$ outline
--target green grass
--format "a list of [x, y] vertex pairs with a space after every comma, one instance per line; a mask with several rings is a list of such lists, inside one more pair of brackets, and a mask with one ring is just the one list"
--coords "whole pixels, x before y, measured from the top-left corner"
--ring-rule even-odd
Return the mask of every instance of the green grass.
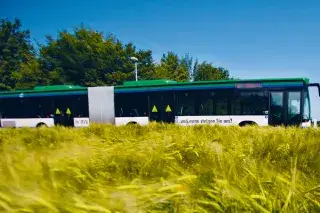
[[82, 129], [72, 129], [59, 127], [43, 129], [0, 129], [0, 212], [142, 212], [294, 212], [320, 212], [320, 131], [315, 129], [276, 128], [199, 126], [195, 127], [184, 127], [152, 124], [144, 127], [127, 126], [121, 127], [98, 125]]

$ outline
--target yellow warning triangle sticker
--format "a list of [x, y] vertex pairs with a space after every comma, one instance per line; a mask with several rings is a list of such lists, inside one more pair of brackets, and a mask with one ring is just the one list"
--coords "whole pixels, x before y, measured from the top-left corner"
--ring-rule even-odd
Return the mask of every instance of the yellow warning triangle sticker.
[[172, 112], [172, 111], [169, 105], [167, 105], [166, 112]]
[[56, 110], [56, 114], [61, 114], [60, 110], [59, 109], [58, 107]]
[[158, 111], [155, 105], [154, 105], [152, 109], [152, 112], [158, 112]]
[[66, 114], [70, 115], [71, 113], [70, 109], [68, 108], [67, 107]]

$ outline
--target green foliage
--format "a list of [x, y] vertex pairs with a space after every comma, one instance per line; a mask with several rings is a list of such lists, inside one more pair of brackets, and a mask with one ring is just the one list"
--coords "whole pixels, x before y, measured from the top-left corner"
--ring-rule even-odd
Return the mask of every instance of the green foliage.
[[195, 67], [194, 74], [194, 79], [195, 81], [208, 80], [225, 80], [229, 79], [229, 71], [221, 67], [214, 67], [211, 63], [205, 62], [201, 62], [203, 63], [199, 64]]
[[170, 51], [163, 55], [159, 64], [154, 63], [151, 50], [137, 50], [133, 43], [130, 42], [125, 44], [112, 35], [105, 37], [102, 33], [86, 27], [82, 25], [71, 32], [65, 30], [59, 32], [57, 38], [47, 36], [47, 42], [39, 47], [39, 53], [37, 56], [30, 41], [30, 34], [29, 30], [21, 30], [21, 20], [15, 19], [13, 23], [8, 20], [0, 19], [0, 90], [24, 89], [33, 87], [37, 85], [60, 84], [69, 84], [89, 86], [116, 85], [122, 84], [124, 80], [135, 80], [134, 63], [130, 59], [131, 55], [139, 58], [138, 69], [138, 78], [142, 80], [161, 79], [166, 79], [180, 81], [225, 79], [229, 77], [229, 72], [223, 68], [217, 68], [209, 63], [205, 62], [199, 64], [197, 60], [193, 61], [193, 57], [188, 54], [180, 57], [175, 53]]
[[9, 90], [17, 88], [33, 87], [38, 83], [40, 78], [43, 77], [35, 57], [34, 49], [30, 42], [30, 34], [28, 30], [21, 30], [21, 24], [20, 20], [15, 19], [13, 23], [5, 19], [1, 19], [0, 22], [0, 85], [0, 90]]
[[201, 126], [187, 127], [173, 125], [151, 124], [147, 126], [127, 126], [121, 127], [97, 125], [82, 129], [72, 129], [60, 127], [41, 129], [1, 129], [0, 134], [0, 211], [5, 212], [281, 212], [319, 212], [320, 172], [319, 168], [320, 132], [315, 129], [240, 127]]
[[41, 51], [41, 64], [45, 72], [52, 77], [53, 84], [61, 84], [65, 83], [89, 86], [106, 85], [118, 84], [126, 80], [134, 80], [134, 65], [128, 57], [135, 56], [142, 62], [139, 65], [139, 74], [143, 77], [147, 78], [153, 68], [151, 51], [136, 51], [135, 47], [132, 43], [124, 44], [112, 36], [108, 36], [105, 40], [102, 33], [82, 27], [75, 29], [73, 34], [65, 31], [61, 32], [56, 40], [48, 37], [47, 45], [42, 46]]
[[168, 79], [178, 81], [185, 81], [189, 80], [189, 73], [187, 61], [184, 58], [180, 59], [178, 55], [173, 52], [168, 52], [167, 54], [163, 54], [160, 63], [156, 68], [155, 73], [157, 79]]

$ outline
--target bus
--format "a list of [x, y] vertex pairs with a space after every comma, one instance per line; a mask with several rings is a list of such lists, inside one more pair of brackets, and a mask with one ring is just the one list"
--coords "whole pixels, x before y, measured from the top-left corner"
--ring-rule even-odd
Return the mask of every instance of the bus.
[[117, 125], [137, 124], [144, 125], [155, 122], [173, 123], [179, 125], [217, 124], [226, 126], [231, 125], [244, 126], [248, 125], [269, 126], [293, 126], [308, 127], [312, 126], [309, 87], [317, 87], [320, 96], [320, 87], [318, 83], [310, 83], [308, 78], [279, 78], [275, 79], [218, 80], [212, 81], [178, 82], [170, 80], [152, 80], [128, 81], [118, 86], [85, 87], [74, 85], [37, 86], [29, 90], [4, 91], [0, 92], [0, 127], [35, 127], [46, 126], [51, 127], [57, 125], [79, 127], [86, 127], [93, 123], [107, 123]]

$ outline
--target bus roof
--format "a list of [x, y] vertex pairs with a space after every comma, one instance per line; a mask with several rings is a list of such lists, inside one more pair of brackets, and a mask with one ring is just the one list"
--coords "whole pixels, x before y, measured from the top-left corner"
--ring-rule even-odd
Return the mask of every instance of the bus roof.
[[49, 94], [53, 96], [56, 95], [70, 93], [70, 95], [75, 94], [82, 93], [86, 91], [87, 87], [80, 86], [76, 85], [50, 85], [46, 86], [37, 86], [32, 89], [20, 90], [0, 91], [0, 97], [24, 97], [25, 95], [32, 96], [36, 96], [39, 94]]
[[145, 87], [164, 86], [176, 86], [185, 85], [192, 86], [208, 84], [225, 84], [252, 83], [261, 83], [265, 82], [274, 83], [297, 82], [303, 82], [307, 84], [309, 83], [309, 79], [307, 78], [265, 78], [263, 79], [243, 79], [221, 80], [200, 81], [188, 82], [180, 82], [169, 80], [164, 79], [158, 80], [148, 80], [134, 81], [130, 81], [124, 82], [124, 84], [120, 86], [116, 86], [116, 88], [141, 87]]
[[[224, 88], [228, 87], [245, 88], [245, 86], [258, 87], [264, 84], [272, 85], [289, 86], [295, 83], [300, 85], [305, 84], [309, 84], [309, 78], [269, 78], [271, 79], [264, 78], [266, 79], [261, 79], [221, 80], [206, 81], [184, 82], [180, 82], [169, 80], [164, 79], [152, 80], [130, 81], [126, 81], [123, 85], [115, 86], [115, 91], [123, 92], [124, 91], [138, 91], [154, 89], [160, 88], [165, 89], [185, 89], [213, 87], [219, 87]], [[26, 94], [33, 94], [35, 95], [41, 93], [48, 93], [52, 95], [65, 94], [84, 94], [88, 88], [83, 86], [71, 85], [49, 85], [47, 86], [37, 86], [32, 89], [24, 90], [0, 91], [0, 97], [9, 96], [16, 96], [20, 95], [20, 97]]]

